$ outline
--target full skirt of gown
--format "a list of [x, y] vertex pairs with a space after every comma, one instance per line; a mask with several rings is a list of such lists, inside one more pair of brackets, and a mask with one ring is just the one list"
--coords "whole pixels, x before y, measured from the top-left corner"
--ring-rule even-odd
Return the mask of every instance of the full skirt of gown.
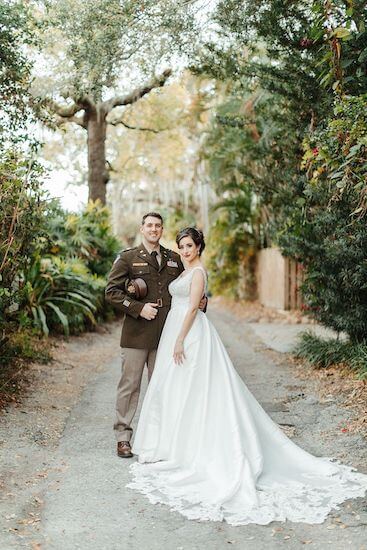
[[205, 314], [199, 310], [184, 343], [185, 361], [181, 366], [173, 362], [173, 348], [189, 305], [190, 285], [194, 269], [171, 283], [169, 289], [172, 295], [172, 306], [167, 318], [159, 344], [154, 371], [144, 399], [132, 450], [139, 460], [130, 466], [133, 480], [126, 486], [145, 494], [152, 503], [163, 503], [190, 519], [220, 521], [224, 520], [232, 525], [257, 524], [288, 520], [313, 524], [323, 522], [330, 511], [348, 498], [362, 497], [367, 489], [367, 476], [332, 459], [316, 457], [303, 450], [290, 440], [265, 412], [237, 373], [214, 327]]

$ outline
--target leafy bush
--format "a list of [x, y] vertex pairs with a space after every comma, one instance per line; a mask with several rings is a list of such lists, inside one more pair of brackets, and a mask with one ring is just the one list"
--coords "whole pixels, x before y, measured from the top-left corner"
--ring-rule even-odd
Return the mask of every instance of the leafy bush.
[[[9, 141], [13, 143], [20, 141], [26, 136], [27, 124], [34, 117], [32, 101], [29, 89], [31, 82], [31, 62], [27, 55], [27, 46], [35, 42], [34, 32], [35, 28], [34, 21], [32, 17], [32, 8], [28, 3], [19, 1], [7, 2], [2, 1], [0, 5], [0, 22], [1, 26], [0, 39], [1, 62], [0, 81], [0, 110], [1, 114], [0, 125], [0, 143], [2, 147]], [[31, 142], [31, 136], [27, 135], [27, 140]]]
[[0, 228], [0, 325], [16, 317], [21, 306], [22, 297], [19, 280], [23, 271], [28, 267], [46, 234], [45, 203], [40, 181], [42, 173], [40, 166], [30, 158], [25, 158], [15, 151], [6, 151], [0, 165], [0, 201], [1, 205]]
[[23, 309], [24, 297], [21, 280], [24, 272], [29, 266], [46, 234], [45, 219], [46, 205], [41, 187], [42, 169], [32, 158], [22, 156], [17, 150], [4, 151], [0, 165], [0, 202], [1, 206], [0, 217], [0, 383], [2, 390], [9, 396], [17, 389], [22, 369], [23, 360], [47, 360], [47, 350], [38, 342], [37, 334]]
[[36, 260], [25, 274], [25, 284], [24, 289], [26, 297], [26, 312], [33, 317], [35, 324], [47, 336], [52, 329], [57, 331], [61, 324], [66, 336], [70, 334], [70, 328], [76, 333], [96, 325], [95, 313], [99, 305], [98, 296], [102, 294], [106, 281], [90, 274], [86, 266], [79, 259], [71, 260], [56, 257], [52, 259], [46, 258]]
[[367, 175], [367, 97], [345, 98], [337, 101], [334, 114], [324, 129], [312, 134], [305, 144], [304, 168], [308, 177], [304, 190], [304, 200], [300, 208], [294, 208], [287, 227], [279, 239], [285, 254], [301, 259], [307, 274], [302, 287], [305, 305], [317, 320], [336, 330], [347, 332], [354, 343], [364, 343], [367, 339], [367, 264], [366, 260], [367, 238], [366, 212], [367, 208], [365, 186]]
[[323, 339], [310, 332], [306, 332], [301, 334], [300, 338], [295, 348], [294, 353], [299, 357], [306, 359], [310, 364], [321, 368], [325, 368], [333, 365], [342, 364], [347, 364], [357, 371], [362, 378], [367, 376], [367, 344], [355, 344], [349, 341], [345, 341], [333, 338], [327, 339]]
[[81, 214], [69, 214], [56, 205], [48, 225], [50, 240], [48, 254], [58, 256], [79, 258], [87, 267], [90, 273], [104, 277], [108, 272], [119, 248], [119, 242], [113, 235], [111, 231], [108, 209], [98, 201], [90, 201]]
[[32, 159], [22, 158], [19, 154], [9, 151], [0, 165], [0, 196], [2, 209], [0, 219], [0, 351], [2, 358], [16, 357], [20, 354], [28, 355], [26, 349], [22, 352], [19, 346], [13, 346], [14, 340], [13, 335], [20, 330], [29, 331], [34, 327], [46, 336], [51, 332], [77, 333], [91, 328], [100, 320], [112, 316], [112, 309], [104, 303], [105, 276], [110, 268], [119, 246], [118, 242], [112, 234], [109, 223], [108, 210], [97, 203], [90, 203], [81, 214], [71, 214], [64, 212], [56, 201], [48, 200], [42, 190], [42, 169]]
[[259, 226], [258, 210], [254, 201], [250, 187], [227, 185], [223, 187], [225, 197], [217, 203], [215, 209], [221, 212], [210, 230], [206, 255], [208, 259], [208, 268], [211, 274], [210, 281], [210, 290], [214, 293], [238, 298], [253, 299], [256, 293], [255, 271], [256, 265], [256, 254], [259, 248]]
[[20, 328], [18, 324], [14, 323], [7, 323], [6, 332], [3, 328], [0, 338], [0, 407], [7, 402], [15, 398], [20, 389], [25, 387], [27, 378], [26, 371], [27, 362], [36, 361], [46, 363], [51, 359], [49, 351], [49, 346], [45, 340], [41, 340], [36, 329], [26, 328], [24, 327]]

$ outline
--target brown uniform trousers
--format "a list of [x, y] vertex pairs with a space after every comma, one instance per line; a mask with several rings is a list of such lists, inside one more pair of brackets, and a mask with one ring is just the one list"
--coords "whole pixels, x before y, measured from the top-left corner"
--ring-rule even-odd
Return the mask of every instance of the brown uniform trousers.
[[[143, 245], [121, 252], [114, 263], [109, 276], [105, 294], [107, 301], [125, 313], [121, 336], [122, 360], [122, 374], [117, 388], [116, 411], [116, 417], [114, 425], [115, 436], [117, 441], [130, 441], [132, 434], [131, 424], [137, 408], [143, 371], [146, 363], [148, 370], [148, 381], [152, 374], [159, 340], [171, 303], [171, 297], [168, 291], [168, 286], [184, 269], [178, 254], [161, 246], [161, 264], [158, 269], [153, 259]], [[144, 278], [148, 288], [148, 294], [143, 300], [137, 301], [127, 294], [125, 288], [126, 281], [137, 277]], [[158, 304], [158, 312], [156, 318], [149, 321], [139, 316], [144, 304], [149, 302]]]

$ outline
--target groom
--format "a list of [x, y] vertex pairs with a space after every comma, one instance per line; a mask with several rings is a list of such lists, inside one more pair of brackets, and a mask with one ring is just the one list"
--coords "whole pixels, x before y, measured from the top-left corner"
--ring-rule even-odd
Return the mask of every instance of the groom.
[[[117, 388], [116, 415], [114, 427], [117, 443], [117, 453], [119, 457], [127, 458], [132, 457], [130, 442], [132, 431], [131, 423], [137, 408], [143, 371], [146, 363], [148, 370], [148, 381], [152, 374], [159, 340], [171, 303], [171, 297], [168, 291], [168, 286], [184, 269], [179, 254], [163, 247], [159, 242], [163, 232], [163, 219], [159, 213], [149, 212], [143, 216], [140, 231], [142, 235], [142, 242], [139, 246], [122, 251], [115, 260], [110, 273], [105, 293], [106, 300], [125, 314], [121, 335], [122, 361], [122, 374]], [[141, 300], [136, 300], [128, 294], [125, 286], [128, 280], [141, 277], [146, 283], [148, 290], [146, 297]]]

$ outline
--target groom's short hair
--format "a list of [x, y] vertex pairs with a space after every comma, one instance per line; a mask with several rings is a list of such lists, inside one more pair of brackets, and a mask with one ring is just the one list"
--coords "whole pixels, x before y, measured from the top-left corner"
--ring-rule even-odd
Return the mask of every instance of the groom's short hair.
[[150, 212], [148, 213], [147, 213], [142, 217], [142, 221], [141, 225], [145, 225], [144, 224], [147, 217], [154, 217], [160, 219], [163, 226], [163, 220], [162, 215], [156, 212]]

